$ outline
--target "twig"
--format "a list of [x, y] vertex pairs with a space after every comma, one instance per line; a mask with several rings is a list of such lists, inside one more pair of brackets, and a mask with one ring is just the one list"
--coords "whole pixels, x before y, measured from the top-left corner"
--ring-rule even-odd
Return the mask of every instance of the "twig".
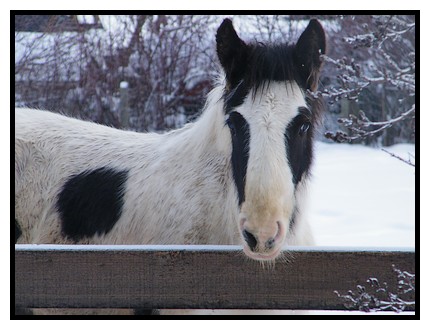
[[387, 153], [391, 156], [400, 160], [411, 166], [415, 167], [415, 163], [414, 165], [409, 158], [409, 160], [407, 160], [395, 154], [390, 152], [385, 149], [380, 149], [383, 151]]

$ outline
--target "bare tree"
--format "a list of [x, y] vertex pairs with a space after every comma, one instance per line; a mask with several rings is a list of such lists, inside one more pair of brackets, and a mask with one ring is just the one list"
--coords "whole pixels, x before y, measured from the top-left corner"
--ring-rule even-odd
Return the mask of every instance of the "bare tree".
[[386, 145], [403, 141], [413, 142], [415, 137], [415, 16], [377, 16], [353, 16], [343, 17], [339, 20], [342, 31], [348, 33], [341, 40], [336, 39], [335, 49], [342, 49], [342, 54], [338, 51], [324, 57], [329, 71], [336, 72], [337, 83], [319, 92], [332, 104], [344, 99], [356, 104], [355, 111], [345, 114], [348, 116], [338, 119], [339, 123], [348, 129], [348, 133], [340, 130], [335, 133], [327, 132], [324, 136], [337, 142], [350, 142], [367, 138], [379, 139], [379, 144]]
[[[205, 50], [209, 47], [207, 34], [209, 25], [213, 19], [208, 16], [185, 16], [180, 15], [174, 16], [159, 15], [149, 17], [144, 27], [144, 32], [140, 37], [130, 61], [128, 69], [133, 72], [132, 83], [138, 86], [131, 97], [135, 100], [136, 107], [134, 117], [145, 129], [156, 130], [179, 126], [184, 122], [177, 123], [178, 114], [182, 114], [184, 118], [191, 99], [195, 99], [196, 93], [200, 95], [201, 101], [196, 103], [202, 103], [203, 99], [202, 94], [207, 92], [211, 78], [211, 66], [213, 59]], [[200, 88], [198, 84], [204, 84], [199, 91], [194, 90]]]
[[[180, 126], [201, 108], [205, 94], [210, 90], [214, 67], [213, 35], [221, 17], [200, 15], [122, 15], [101, 17], [105, 29], [92, 30], [88, 29], [61, 32], [61, 19], [53, 27], [41, 33], [15, 33], [16, 56], [15, 69], [16, 104], [52, 109], [113, 126], [121, 126], [118, 110], [120, 103], [119, 85], [123, 80], [128, 82], [129, 90], [130, 128], [137, 130], [161, 130]], [[327, 29], [330, 47], [323, 74], [322, 91], [313, 96], [327, 99], [329, 112], [326, 137], [339, 142], [361, 141], [388, 145], [399, 142], [414, 142], [415, 136], [415, 17], [406, 15], [382, 16], [361, 15], [351, 16], [327, 15], [319, 17]], [[305, 15], [257, 15], [235, 17], [235, 22], [248, 39], [291, 42], [310, 18]], [[339, 122], [347, 130], [334, 132], [339, 127], [330, 118], [339, 118]]]
[[[16, 104], [42, 108], [46, 108], [117, 127], [121, 125], [118, 110], [120, 102], [119, 86], [122, 81], [127, 81], [129, 86], [130, 127], [137, 130], [159, 130], [180, 126], [202, 105], [204, 97], [208, 90], [212, 79], [213, 52], [208, 52], [209, 47], [207, 34], [212, 32], [210, 25], [215, 18], [210, 16], [170, 15], [124, 15], [104, 17], [101, 19], [106, 27], [102, 30], [79, 30], [67, 31], [61, 28], [61, 20], [57, 18], [55, 29], [45, 29], [36, 33], [22, 32], [15, 32], [16, 57], [15, 70]], [[35, 19], [34, 15], [20, 19]]]

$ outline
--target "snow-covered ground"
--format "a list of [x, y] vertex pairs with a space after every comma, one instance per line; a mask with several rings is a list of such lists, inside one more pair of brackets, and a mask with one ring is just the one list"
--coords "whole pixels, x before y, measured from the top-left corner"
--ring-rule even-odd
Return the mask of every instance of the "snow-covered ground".
[[[309, 188], [309, 217], [317, 245], [324, 246], [408, 247], [415, 247], [415, 168], [393, 157], [377, 148], [372, 148], [359, 145], [333, 144], [318, 142], [315, 148], [315, 159], [311, 184]], [[404, 158], [409, 159], [409, 153], [415, 156], [415, 145], [407, 144], [399, 144], [385, 149]]]
[[[316, 144], [312, 182], [309, 188], [309, 216], [317, 245], [323, 246], [386, 247], [415, 247], [415, 168], [402, 162], [379, 149], [357, 145], [320, 143]], [[404, 158], [409, 160], [409, 154], [415, 155], [415, 145], [405, 144], [400, 144], [385, 149]], [[370, 315], [363, 312], [333, 311], [310, 311], [311, 315]], [[398, 314], [392, 313], [378, 313], [378, 315], [413, 315], [413, 312]]]

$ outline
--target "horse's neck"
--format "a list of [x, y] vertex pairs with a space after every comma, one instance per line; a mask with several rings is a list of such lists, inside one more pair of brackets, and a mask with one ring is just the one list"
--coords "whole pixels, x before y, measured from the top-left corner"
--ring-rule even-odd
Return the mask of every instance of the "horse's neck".
[[164, 136], [162, 157], [175, 168], [176, 184], [183, 185], [184, 190], [192, 189], [193, 201], [198, 196], [199, 202], [206, 211], [197, 219], [188, 219], [197, 222], [191, 226], [198, 228], [205, 228], [211, 235], [208, 241], [203, 243], [216, 244], [228, 244], [237, 243], [234, 236], [236, 232], [237, 194], [233, 183], [231, 167], [231, 139], [228, 131], [224, 126], [224, 113], [221, 94], [216, 91], [209, 96], [207, 104], [201, 116], [193, 123], [187, 125], [181, 129], [168, 133]]
[[165, 146], [181, 152], [185, 157], [192, 158], [201, 159], [201, 157], [213, 156], [222, 157], [229, 157], [231, 152], [231, 143], [230, 138], [223, 125], [224, 121], [224, 115], [222, 97], [222, 88], [217, 86], [209, 95], [205, 108], [200, 116], [195, 122], [188, 124], [182, 128], [165, 134], [164, 139]]

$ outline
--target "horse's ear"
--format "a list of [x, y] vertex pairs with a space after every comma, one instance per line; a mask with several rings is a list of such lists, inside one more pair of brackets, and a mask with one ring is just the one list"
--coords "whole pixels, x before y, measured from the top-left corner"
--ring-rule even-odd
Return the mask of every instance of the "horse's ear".
[[217, 54], [221, 64], [226, 74], [229, 89], [234, 87], [243, 79], [246, 68], [247, 54], [247, 46], [245, 42], [239, 38], [230, 19], [224, 19], [217, 31], [216, 37], [217, 49]]
[[311, 19], [307, 27], [301, 35], [295, 47], [294, 54], [295, 61], [300, 73], [307, 88], [313, 90], [317, 89], [320, 68], [322, 63], [320, 56], [326, 53], [326, 39], [324, 30], [319, 21], [315, 19]]

